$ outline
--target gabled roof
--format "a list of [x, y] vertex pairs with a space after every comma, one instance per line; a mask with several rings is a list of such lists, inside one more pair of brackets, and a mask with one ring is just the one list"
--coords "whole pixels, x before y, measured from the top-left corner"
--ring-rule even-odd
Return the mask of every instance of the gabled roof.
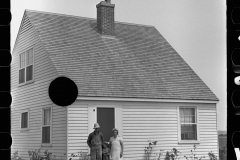
[[87, 96], [139, 98], [179, 99], [188, 100], [212, 100], [217, 101], [218, 99], [214, 94], [163, 37], [153, 26], [148, 26], [115, 22], [115, 37], [103, 37], [97, 32], [96, 25], [96, 19], [85, 18], [81, 17], [26, 10], [25, 14], [29, 19], [31, 23], [37, 32], [45, 48], [59, 75], [63, 75], [69, 77], [77, 84], [79, 92], [79, 96]]

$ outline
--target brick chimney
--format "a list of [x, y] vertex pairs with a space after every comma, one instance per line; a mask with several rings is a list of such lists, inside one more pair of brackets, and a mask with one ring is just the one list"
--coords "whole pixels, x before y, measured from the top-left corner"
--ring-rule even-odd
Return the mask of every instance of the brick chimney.
[[115, 4], [111, 4], [111, 0], [104, 0], [106, 1], [101, 1], [97, 6], [96, 4], [97, 12], [97, 27], [101, 35], [114, 36], [114, 10]]

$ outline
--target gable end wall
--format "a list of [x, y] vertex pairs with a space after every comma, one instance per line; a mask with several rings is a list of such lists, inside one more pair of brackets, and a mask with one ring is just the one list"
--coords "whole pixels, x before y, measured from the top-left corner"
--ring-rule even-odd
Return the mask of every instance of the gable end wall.
[[[66, 109], [58, 106], [53, 105], [48, 95], [48, 87], [52, 80], [56, 78], [57, 75], [47, 53], [44, 48], [38, 36], [30, 22], [30, 21], [26, 15], [23, 19], [22, 25], [12, 54], [11, 73], [11, 92], [13, 99], [11, 107], [11, 133], [13, 141], [11, 149], [11, 153], [18, 151], [19, 156], [24, 159], [29, 159], [28, 152], [30, 150], [34, 150], [42, 148], [42, 152], [47, 149], [55, 155], [60, 159], [66, 151]], [[32, 47], [34, 47], [34, 82], [25, 85], [19, 86], [18, 81], [19, 54]], [[41, 147], [41, 122], [42, 118], [41, 112], [43, 107], [51, 107], [52, 105], [52, 147]], [[25, 110], [25, 109], [29, 109], [29, 131], [20, 131], [20, 118], [21, 112]]]

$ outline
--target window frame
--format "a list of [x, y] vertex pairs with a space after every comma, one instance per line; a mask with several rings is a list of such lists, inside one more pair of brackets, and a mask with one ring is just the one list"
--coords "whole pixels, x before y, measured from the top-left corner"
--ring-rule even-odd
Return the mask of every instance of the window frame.
[[[29, 131], [29, 118], [30, 120], [29, 116], [30, 117], [29, 113], [29, 109], [26, 109], [20, 112], [20, 131]], [[22, 128], [22, 114], [24, 113], [28, 113], [28, 117], [27, 121], [28, 125], [27, 123], [27, 128]]]
[[[34, 81], [34, 77], [35, 73], [34, 75], [35, 70], [34, 57], [34, 50], [35, 52], [34, 48], [36, 47], [32, 46], [30, 47], [29, 47], [20, 53], [19, 52], [18, 59], [18, 86], [22, 86], [27, 84], [35, 82]], [[26, 81], [27, 77], [26, 72], [27, 74], [27, 68], [29, 65], [28, 66], [26, 65], [27, 61], [27, 56], [26, 52], [30, 50], [31, 48], [32, 50], [32, 80]], [[22, 54], [26, 54], [24, 55], [25, 59], [25, 64], [24, 71], [25, 69], [24, 74], [24, 82], [20, 83], [19, 82], [20, 75], [19, 73], [20, 69], [23, 69], [21, 68], [20, 67], [20, 57]]]
[[[194, 144], [192, 143], [196, 144], [200, 143], [199, 130], [199, 115], [198, 117], [199, 113], [198, 108], [197, 106], [189, 106], [185, 105], [187, 106], [177, 106], [178, 123], [178, 143], [185, 143]], [[194, 108], [195, 110], [196, 125], [198, 126], [196, 126], [197, 132], [197, 139], [195, 140], [182, 140], [181, 137], [181, 128], [180, 117], [181, 119], [180, 113], [180, 109], [182, 108]]]
[[[52, 111], [53, 113], [52, 108], [54, 107], [50, 106], [48, 107], [42, 107], [41, 112], [41, 147], [52, 147]], [[43, 132], [44, 122], [44, 109], [50, 109], [50, 143], [43, 143], [43, 138], [42, 137], [43, 135], [42, 130]]]

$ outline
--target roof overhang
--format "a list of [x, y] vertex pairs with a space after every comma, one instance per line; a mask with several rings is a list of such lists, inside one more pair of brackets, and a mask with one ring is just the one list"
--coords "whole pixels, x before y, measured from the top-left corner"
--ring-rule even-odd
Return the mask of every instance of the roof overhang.
[[77, 100], [81, 100], [98, 101], [116, 101], [139, 102], [165, 102], [178, 103], [176, 102], [181, 103], [208, 103], [215, 104], [219, 102], [220, 101], [208, 100], [189, 100], [173, 99], [156, 99], [140, 98], [124, 98], [108, 97], [83, 97], [79, 96], [78, 95]]

